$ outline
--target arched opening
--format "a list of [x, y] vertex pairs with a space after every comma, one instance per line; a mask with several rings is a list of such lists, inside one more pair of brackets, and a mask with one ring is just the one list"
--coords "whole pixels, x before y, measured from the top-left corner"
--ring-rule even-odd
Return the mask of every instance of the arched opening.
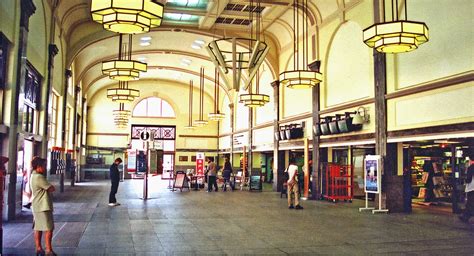
[[160, 98], [156, 97], [151, 97], [141, 100], [134, 108], [132, 114], [133, 117], [158, 117], [175, 118], [176, 116], [175, 112], [171, 105], [166, 101]]

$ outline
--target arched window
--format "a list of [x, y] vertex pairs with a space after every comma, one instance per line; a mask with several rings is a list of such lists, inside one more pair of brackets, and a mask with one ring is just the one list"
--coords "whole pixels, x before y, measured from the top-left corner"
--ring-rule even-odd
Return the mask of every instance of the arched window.
[[140, 101], [134, 108], [132, 113], [134, 117], [175, 117], [175, 112], [171, 106], [168, 102], [156, 97], [150, 97]]

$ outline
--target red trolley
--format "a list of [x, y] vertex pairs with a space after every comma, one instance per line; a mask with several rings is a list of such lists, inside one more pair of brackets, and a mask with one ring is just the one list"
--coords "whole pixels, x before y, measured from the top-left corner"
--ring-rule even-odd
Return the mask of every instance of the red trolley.
[[323, 197], [330, 201], [337, 202], [338, 200], [342, 200], [352, 202], [353, 194], [353, 167], [350, 165], [340, 165], [332, 163], [327, 163], [325, 173], [325, 194]]

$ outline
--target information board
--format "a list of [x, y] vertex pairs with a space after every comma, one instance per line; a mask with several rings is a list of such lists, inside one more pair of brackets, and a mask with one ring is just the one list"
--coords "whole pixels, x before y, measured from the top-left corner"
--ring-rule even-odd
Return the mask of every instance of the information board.
[[127, 154], [128, 158], [127, 163], [127, 169], [129, 174], [135, 173], [136, 171], [136, 161], [137, 151], [133, 149], [131, 150], [127, 150]]
[[261, 178], [262, 177], [254, 175], [256, 176], [250, 176], [250, 190], [262, 190], [261, 184], [262, 186], [261, 179]]
[[185, 172], [181, 171], [177, 171], [175, 177], [173, 188], [178, 188], [181, 190], [184, 188], [188, 188], [189, 190], [189, 184], [188, 179]]
[[139, 151], [137, 155], [137, 159], [136, 164], [137, 165], [136, 170], [137, 168], [137, 173], [144, 173], [146, 172], [148, 167], [147, 164], [147, 157], [145, 153], [145, 151]]
[[367, 155], [365, 159], [364, 166], [364, 180], [365, 182], [364, 189], [366, 193], [380, 193], [381, 183], [380, 168], [380, 156], [378, 155]]

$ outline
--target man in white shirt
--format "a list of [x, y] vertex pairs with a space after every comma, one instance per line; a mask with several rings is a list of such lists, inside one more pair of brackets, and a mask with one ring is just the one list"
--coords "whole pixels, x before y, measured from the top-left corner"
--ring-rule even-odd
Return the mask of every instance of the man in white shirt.
[[[299, 189], [297, 175], [298, 177], [298, 167], [293, 159], [290, 159], [289, 165], [286, 171], [288, 172], [287, 190], [288, 204], [289, 209], [303, 209], [303, 208], [299, 203]], [[293, 206], [293, 200], [294, 198], [294, 205], [296, 206]], [[292, 198], [292, 194], [295, 196]]]
[[474, 215], [474, 149], [470, 148], [469, 151], [468, 158], [469, 156], [469, 166], [467, 170], [466, 184], [466, 188], [465, 190], [467, 197], [466, 209], [465, 209], [464, 213], [460, 216], [459, 217], [462, 221], [468, 223], [470, 218]]

